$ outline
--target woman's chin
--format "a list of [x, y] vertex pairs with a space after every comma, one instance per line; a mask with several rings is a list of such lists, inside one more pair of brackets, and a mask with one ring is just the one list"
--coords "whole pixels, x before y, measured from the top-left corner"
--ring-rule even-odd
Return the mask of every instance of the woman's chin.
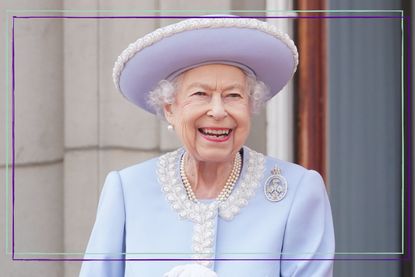
[[234, 158], [233, 149], [215, 148], [208, 148], [204, 147], [204, 148], [198, 151], [198, 157], [197, 157], [200, 161], [209, 162], [223, 162], [235, 159]]

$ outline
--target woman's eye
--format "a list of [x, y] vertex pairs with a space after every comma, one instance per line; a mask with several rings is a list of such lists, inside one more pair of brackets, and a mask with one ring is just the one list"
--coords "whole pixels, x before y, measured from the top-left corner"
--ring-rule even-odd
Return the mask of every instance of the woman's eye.
[[198, 91], [194, 93], [193, 92], [192, 96], [202, 96], [206, 95], [206, 93], [202, 91]]
[[241, 94], [237, 93], [231, 93], [227, 95], [227, 97], [236, 98], [241, 98], [242, 97]]

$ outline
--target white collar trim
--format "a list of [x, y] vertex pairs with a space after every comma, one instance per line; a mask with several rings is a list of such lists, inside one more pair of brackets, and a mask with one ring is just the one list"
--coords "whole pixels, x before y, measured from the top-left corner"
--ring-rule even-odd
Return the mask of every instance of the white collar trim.
[[[162, 190], [171, 206], [178, 214], [181, 219], [186, 219], [191, 221], [195, 224], [193, 230], [192, 246], [194, 253], [193, 257], [197, 259], [204, 258], [211, 258], [213, 255], [213, 250], [215, 235], [215, 223], [214, 219], [218, 215], [225, 220], [229, 221], [233, 219], [255, 194], [257, 188], [264, 173], [265, 167], [265, 156], [252, 150], [247, 147], [243, 147], [244, 155], [243, 169], [239, 180], [234, 190], [228, 199], [223, 202], [219, 202], [215, 199], [210, 203], [193, 202], [189, 200], [179, 174], [179, 170], [180, 160], [183, 153], [182, 149], [177, 150], [166, 154], [159, 158], [157, 173], [159, 182]], [[203, 263], [208, 266], [211, 263]]]

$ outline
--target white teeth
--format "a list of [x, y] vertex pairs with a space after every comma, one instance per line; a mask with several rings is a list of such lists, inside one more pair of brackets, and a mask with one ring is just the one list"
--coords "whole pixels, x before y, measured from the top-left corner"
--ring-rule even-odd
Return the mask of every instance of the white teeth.
[[230, 131], [230, 129], [226, 130], [219, 130], [209, 129], [203, 128], [202, 130], [205, 134], [222, 135], [228, 135]]

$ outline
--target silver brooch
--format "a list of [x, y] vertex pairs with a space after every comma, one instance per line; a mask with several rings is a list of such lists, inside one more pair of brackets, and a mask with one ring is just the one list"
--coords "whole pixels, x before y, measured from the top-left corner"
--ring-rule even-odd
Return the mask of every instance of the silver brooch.
[[264, 190], [265, 195], [268, 200], [273, 202], [277, 202], [281, 200], [286, 196], [288, 188], [287, 181], [281, 174], [281, 169], [276, 165], [271, 171], [271, 176], [267, 179], [265, 183]]

